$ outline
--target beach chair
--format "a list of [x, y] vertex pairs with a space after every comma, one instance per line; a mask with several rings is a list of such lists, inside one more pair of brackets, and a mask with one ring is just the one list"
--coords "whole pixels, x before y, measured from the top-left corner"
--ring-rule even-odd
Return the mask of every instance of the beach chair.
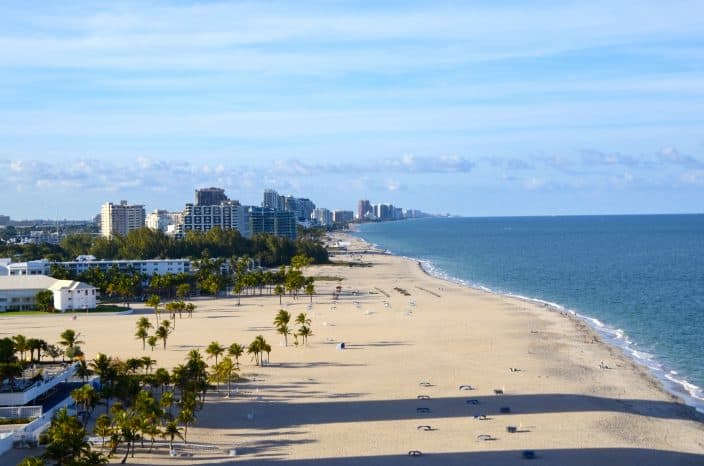
[[459, 386], [459, 390], [464, 391], [470, 391], [475, 389], [473, 386], [466, 384], [465, 385], [461, 385]]
[[475, 399], [468, 399], [464, 402], [466, 402], [466, 404], [477, 405], [479, 404], [479, 400]]
[[432, 427], [428, 425], [419, 425], [418, 427], [417, 425], [417, 430], [427, 431], [431, 431], [432, 429]]
[[428, 413], [430, 412], [430, 408], [426, 407], [418, 407], [417, 409], [416, 407], [416, 412], [419, 413], [424, 413], [422, 414]]
[[408, 456], [417, 457], [422, 456], [422, 452], [418, 450], [411, 450], [409, 451], [408, 452]]

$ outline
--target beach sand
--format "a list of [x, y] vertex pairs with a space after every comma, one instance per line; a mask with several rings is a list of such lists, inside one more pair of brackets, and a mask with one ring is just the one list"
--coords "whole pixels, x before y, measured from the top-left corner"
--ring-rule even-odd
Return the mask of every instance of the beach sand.
[[[507, 465], [521, 462], [524, 450], [534, 450], [537, 463], [547, 465], [704, 465], [704, 425], [696, 412], [662, 390], [658, 383], [617, 350], [602, 343], [584, 322], [533, 303], [487, 293], [430, 277], [414, 261], [383, 254], [351, 254], [370, 246], [352, 237], [343, 237], [350, 243], [349, 254], [337, 255], [332, 259], [370, 266], [329, 265], [306, 268], [305, 275], [342, 278], [342, 293], [333, 310], [332, 296], [337, 280], [318, 281], [311, 311], [308, 297], [284, 297], [281, 307], [277, 296], [243, 297], [238, 307], [236, 298], [195, 300], [198, 307], [192, 319], [177, 319], [175, 333], [169, 338], [167, 348], [142, 351], [142, 343], [134, 338], [135, 322], [141, 313], [152, 317], [152, 311], [136, 305], [136, 314], [126, 316], [98, 315], [23, 317], [0, 317], [0, 337], [22, 334], [54, 341], [66, 327], [79, 331], [89, 358], [100, 352], [125, 358], [150, 354], [161, 366], [174, 367], [194, 348], [204, 350], [210, 341], [247, 343], [261, 333], [273, 347], [270, 366], [256, 367], [246, 355], [241, 361], [243, 376], [249, 379], [227, 400], [224, 387], [209, 393], [205, 408], [197, 413], [197, 424], [189, 429], [188, 441], [217, 446], [220, 451], [170, 459], [164, 447], [150, 456], [140, 450], [127, 464], [377, 465], [394, 464], [449, 465]], [[283, 346], [283, 338], [272, 329], [273, 315], [283, 306], [294, 315], [308, 311], [314, 333], [307, 346]], [[225, 452], [235, 447], [237, 456], [229, 458]], [[422, 452], [422, 457], [408, 457], [411, 450]], [[345, 350], [337, 349], [337, 342], [345, 342]], [[23, 456], [16, 451], [6, 458]], [[469, 384], [474, 390], [458, 389]]]

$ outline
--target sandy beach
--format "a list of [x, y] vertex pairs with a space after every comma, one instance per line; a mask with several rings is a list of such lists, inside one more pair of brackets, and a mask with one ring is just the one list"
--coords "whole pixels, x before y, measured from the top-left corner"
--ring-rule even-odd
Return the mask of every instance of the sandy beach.
[[[240, 361], [246, 383], [237, 384], [232, 397], [225, 399], [225, 389], [210, 392], [205, 406], [188, 435], [189, 441], [216, 446], [218, 451], [171, 459], [164, 447], [150, 456], [140, 450], [127, 464], [377, 465], [388, 464], [455, 465], [508, 465], [523, 461], [523, 450], [534, 450], [537, 463], [547, 465], [704, 465], [704, 424], [696, 412], [665, 392], [654, 379], [615, 349], [603, 344], [583, 322], [540, 305], [475, 290], [427, 276], [415, 261], [383, 254], [358, 254], [370, 246], [350, 236], [342, 237], [351, 244], [347, 252], [331, 259], [352, 264], [307, 267], [304, 274], [329, 278], [318, 282], [310, 311], [308, 297], [284, 297], [280, 307], [278, 296], [245, 296], [238, 307], [236, 298], [199, 299], [193, 318], [176, 319], [176, 328], [165, 349], [145, 350], [134, 336], [136, 319], [142, 314], [152, 316], [153, 312], [137, 304], [133, 315], [63, 315], [0, 317], [0, 337], [22, 334], [54, 342], [66, 327], [80, 332], [88, 358], [99, 352], [123, 358], [150, 355], [166, 368], [181, 363], [190, 349], [204, 349], [211, 341], [248, 343], [260, 333], [273, 345], [270, 366], [258, 367], [246, 356]], [[295, 314], [308, 311], [314, 333], [307, 346], [283, 346], [283, 338], [273, 330], [272, 319], [281, 306]], [[11, 461], [32, 452], [14, 450], [6, 458]], [[332, 295], [338, 282], [343, 288], [338, 301], [333, 304]], [[409, 458], [409, 451], [419, 451], [423, 455]], [[227, 456], [227, 450], [235, 448], [238, 456]]]

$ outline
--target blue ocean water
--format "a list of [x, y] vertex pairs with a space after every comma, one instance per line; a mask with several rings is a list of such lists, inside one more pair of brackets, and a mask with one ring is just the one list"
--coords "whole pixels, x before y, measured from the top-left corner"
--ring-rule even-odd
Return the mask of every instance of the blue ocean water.
[[506, 217], [502, 218], [432, 218], [360, 225], [359, 236], [395, 254], [420, 259], [432, 273], [473, 286], [552, 303], [577, 313], [598, 330], [607, 341], [620, 347], [633, 358], [650, 368], [666, 387], [704, 412], [704, 337], [704, 215], [644, 215], [639, 216]]

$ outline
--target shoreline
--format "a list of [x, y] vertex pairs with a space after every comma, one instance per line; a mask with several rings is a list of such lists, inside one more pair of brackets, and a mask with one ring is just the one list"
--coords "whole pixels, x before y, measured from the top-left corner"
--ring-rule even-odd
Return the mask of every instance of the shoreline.
[[[673, 380], [667, 377], [668, 373], [657, 360], [639, 358], [635, 355], [638, 351], [630, 347], [627, 338], [623, 338], [624, 344], [617, 344], [618, 338], [612, 337], [620, 330], [613, 328], [597, 319], [566, 308], [559, 304], [535, 298], [509, 293], [502, 293], [483, 286], [473, 285], [463, 280], [449, 276], [443, 273], [433, 273], [434, 267], [427, 261], [415, 257], [399, 256], [368, 241], [361, 236], [362, 232], [357, 228], [348, 232], [340, 232], [341, 235], [350, 237], [369, 245], [369, 249], [375, 249], [404, 260], [416, 262], [420, 270], [430, 278], [482, 292], [498, 297], [512, 299], [545, 308], [549, 311], [559, 313], [573, 321], [576, 326], [585, 325], [589, 332], [589, 336], [608, 348], [619, 351], [623, 358], [637, 366], [642, 372], [647, 381], [659, 387], [663, 394], [672, 397], [693, 410], [693, 419], [704, 424], [704, 400], [699, 399], [688, 391], [687, 384], [701, 390], [701, 388], [685, 380]], [[651, 366], [647, 362], [660, 366], [659, 368]]]
[[[387, 254], [360, 254], [368, 246], [354, 235], [344, 235], [349, 247], [334, 263], [307, 267], [305, 276], [321, 277], [312, 298], [253, 294], [236, 299], [199, 299], [192, 318], [177, 318], [166, 348], [146, 349], [134, 335], [136, 319], [153, 316], [153, 310], [137, 303], [134, 316], [59, 316], [53, 320], [30, 316], [1, 318], [0, 337], [18, 334], [51, 341], [67, 328], [73, 328], [85, 342], [83, 349], [89, 359], [99, 352], [122, 359], [149, 356], [167, 370], [179, 366], [190, 351], [199, 350], [209, 366], [214, 363], [203, 352], [213, 340], [225, 346], [235, 342], [245, 345], [261, 334], [273, 347], [269, 363], [258, 367], [249, 355], [240, 358], [242, 381], [233, 385], [233, 396], [213, 386], [188, 433], [189, 443], [211, 446], [214, 454], [196, 453], [186, 458], [169, 456], [168, 448], [160, 447], [150, 453], [139, 447], [129, 465], [234, 465], [244, 462], [260, 466], [375, 466], [419, 462], [426, 466], [481, 464], [505, 466], [521, 462], [523, 451], [534, 451], [544, 466], [610, 464], [618, 466], [704, 465], [704, 428], [693, 409], [667, 393], [638, 366], [608, 344], [594, 341], [590, 327], [568, 315], [545, 311], [544, 306], [479, 290], [428, 275], [415, 261]], [[294, 315], [305, 311], [312, 320], [313, 335], [305, 345], [287, 345], [271, 324], [280, 308]], [[15, 464], [28, 451], [13, 450], [7, 464]], [[408, 451], [420, 451], [423, 457], [409, 460]]]

